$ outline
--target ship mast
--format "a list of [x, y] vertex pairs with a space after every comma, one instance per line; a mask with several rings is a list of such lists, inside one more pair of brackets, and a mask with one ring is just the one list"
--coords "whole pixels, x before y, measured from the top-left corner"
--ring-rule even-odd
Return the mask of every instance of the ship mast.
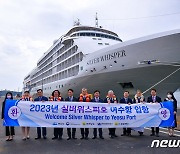
[[98, 27], [98, 18], [97, 13], [96, 11], [95, 23], [95, 27]]

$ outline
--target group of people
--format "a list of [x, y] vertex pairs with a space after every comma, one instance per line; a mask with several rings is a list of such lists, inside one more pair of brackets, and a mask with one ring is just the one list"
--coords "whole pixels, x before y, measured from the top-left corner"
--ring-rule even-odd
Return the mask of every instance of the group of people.
[[[130, 105], [134, 103], [144, 103], [145, 101], [149, 103], [158, 103], [162, 102], [162, 101], [160, 97], [156, 95], [156, 89], [151, 89], [151, 96], [147, 97], [147, 101], [140, 90], [136, 90], [138, 91], [132, 100], [129, 96], [129, 91], [124, 91], [124, 95], [123, 96], [119, 101], [116, 96], [112, 90], [109, 90], [105, 99], [100, 98], [100, 91], [98, 90], [94, 91], [93, 99], [88, 93], [87, 89], [83, 88], [81, 93], [78, 98], [74, 97], [73, 93], [73, 89], [70, 89], [67, 91], [68, 97], [64, 99], [61, 95], [59, 90], [55, 90], [52, 92], [52, 96], [48, 98], [44, 96], [43, 95], [43, 90], [38, 88], [37, 93], [37, 98], [33, 99], [30, 95], [30, 91], [25, 91], [21, 99], [21, 100], [26, 101], [57, 101], [62, 102], [60, 101], [77, 102], [86, 102], [107, 103], [109, 104], [114, 103], [119, 103], [128, 104]], [[174, 127], [170, 127], [168, 128], [169, 134], [170, 137], [174, 136], [174, 128], [177, 127], [176, 117], [177, 107], [177, 101], [174, 96], [172, 92], [168, 92], [166, 97], [164, 101], [171, 101], [173, 102], [174, 110], [174, 115], [175, 123]], [[14, 127], [10, 126], [6, 126], [5, 129], [7, 138], [6, 141], [12, 141], [15, 134], [15, 132]], [[46, 127], [37, 127], [37, 135], [36, 140], [41, 138], [46, 139], [47, 132], [46, 131]], [[54, 128], [54, 136], [52, 140], [60, 139], [61, 141], [63, 134], [63, 128]], [[77, 139], [76, 136], [76, 128], [67, 128], [67, 133], [68, 137], [67, 140], [73, 139]], [[22, 127], [23, 140], [26, 140], [30, 138], [29, 134], [30, 128], [31, 127]], [[88, 139], [89, 133], [89, 128], [82, 128], [80, 129], [81, 133], [81, 138], [79, 139]], [[5, 99], [2, 106], [2, 119], [4, 119], [4, 111], [6, 100], [7, 99], [13, 99], [13, 96], [11, 92], [8, 92], [5, 97]], [[131, 128], [123, 128], [123, 132], [120, 136], [131, 136]], [[119, 136], [116, 135], [116, 128], [109, 128], [109, 132], [110, 138], [114, 138]], [[151, 136], [155, 136], [159, 137], [159, 127], [154, 128], [152, 126], [151, 131], [152, 129]], [[102, 128], [98, 128], [99, 136], [100, 139], [104, 139], [103, 135], [103, 131]], [[93, 128], [93, 135], [94, 135], [92, 139], [96, 139], [98, 135], [97, 132], [97, 128]], [[139, 135], [142, 136], [144, 131], [143, 127], [141, 130], [138, 130]]]

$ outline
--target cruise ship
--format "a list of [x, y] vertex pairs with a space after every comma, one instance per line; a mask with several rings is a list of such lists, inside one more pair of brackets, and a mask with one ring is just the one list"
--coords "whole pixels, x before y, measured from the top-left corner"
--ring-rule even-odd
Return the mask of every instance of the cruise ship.
[[54, 41], [52, 46], [48, 49], [38, 61], [36, 67], [24, 78], [23, 85], [23, 91], [29, 90], [32, 96], [35, 94], [37, 89], [42, 88], [45, 96], [50, 96], [53, 90], [58, 89], [64, 98], [67, 94], [67, 90], [70, 88], [74, 89], [74, 93], [78, 98], [82, 88], [87, 88], [89, 93], [93, 93], [93, 91], [97, 89], [101, 91], [102, 97], [105, 97], [109, 89], [114, 91], [117, 98], [122, 97], [124, 90], [129, 90], [131, 95], [134, 95], [137, 89], [141, 90], [145, 96], [150, 95], [150, 89], [153, 88], [157, 89], [157, 94], [163, 98], [164, 98], [168, 91], [176, 91], [180, 86], [180, 29], [176, 30], [168, 31], [139, 38], [123, 42], [119, 36], [114, 32], [105, 29], [97, 25], [95, 26], [82, 26], [78, 20], [73, 27], [64, 35]]

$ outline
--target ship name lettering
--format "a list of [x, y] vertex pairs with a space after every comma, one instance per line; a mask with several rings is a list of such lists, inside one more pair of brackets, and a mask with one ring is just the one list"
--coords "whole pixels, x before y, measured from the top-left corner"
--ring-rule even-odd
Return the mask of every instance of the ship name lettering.
[[120, 50], [122, 51], [119, 51], [108, 54], [98, 57], [88, 61], [87, 64], [90, 65], [105, 61], [117, 58], [125, 57], [126, 55], [125, 50]]

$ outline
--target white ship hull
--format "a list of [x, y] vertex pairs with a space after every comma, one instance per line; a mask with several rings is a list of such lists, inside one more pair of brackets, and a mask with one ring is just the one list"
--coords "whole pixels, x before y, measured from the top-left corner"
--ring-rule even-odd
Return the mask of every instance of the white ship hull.
[[[78, 96], [82, 88], [84, 87], [88, 89], [89, 93], [93, 93], [93, 91], [97, 89], [101, 91], [102, 98], [106, 96], [108, 90], [112, 89], [118, 97], [122, 97], [123, 91], [126, 90], [130, 90], [132, 96], [133, 94], [134, 96], [135, 90], [140, 89], [144, 91], [151, 87], [156, 88], [158, 95], [164, 98], [168, 91], [173, 91], [177, 90], [180, 86], [180, 70], [168, 77], [167, 76], [172, 73], [180, 67], [180, 30], [177, 30], [153, 35], [116, 44], [100, 50], [94, 52], [87, 55], [83, 59], [79, 64], [79, 71], [78, 75], [47, 84], [43, 85], [44, 93], [45, 95], [50, 96], [53, 90], [59, 89], [63, 97], [67, 97], [67, 90], [70, 88], [74, 89], [76, 97]], [[146, 60], [153, 61], [153, 59], [156, 63], [149, 64], [139, 64], [140, 61], [141, 63]], [[42, 88], [42, 86], [37, 86], [39, 87], [34, 87], [31, 91], [32, 94], [34, 94], [38, 88]], [[166, 77], [166, 79], [155, 86], [153, 86]], [[122, 84], [129, 84], [123, 88]], [[149, 91], [144, 94], [149, 96]], [[176, 63], [176, 65], [172, 64]], [[159, 61], [160, 63], [156, 62]]]

